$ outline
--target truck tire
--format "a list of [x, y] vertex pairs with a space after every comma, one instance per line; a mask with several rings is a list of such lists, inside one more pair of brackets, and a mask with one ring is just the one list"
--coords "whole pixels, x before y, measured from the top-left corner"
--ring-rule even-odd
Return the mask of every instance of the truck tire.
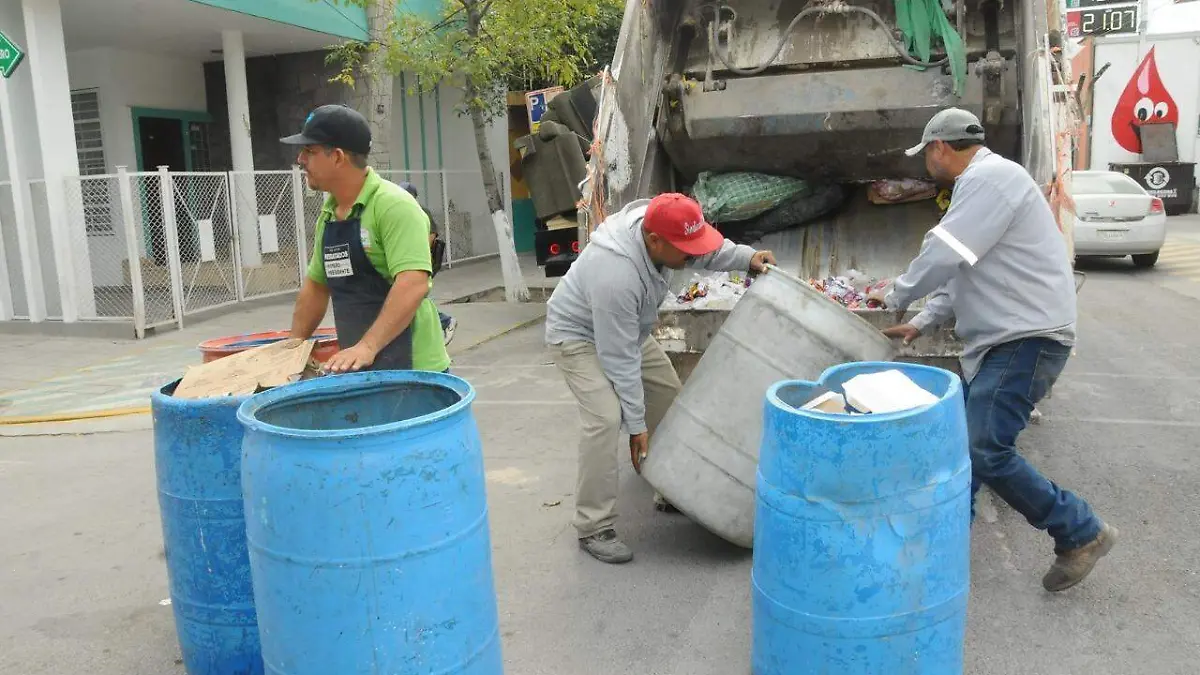
[[1138, 268], [1150, 268], [1155, 265], [1159, 257], [1159, 251], [1147, 254], [1135, 255], [1132, 256], [1133, 262]]

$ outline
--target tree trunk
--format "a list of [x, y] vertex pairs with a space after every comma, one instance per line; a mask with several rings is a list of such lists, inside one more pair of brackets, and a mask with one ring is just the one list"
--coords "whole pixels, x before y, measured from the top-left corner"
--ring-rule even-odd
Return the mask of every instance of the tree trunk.
[[[484, 114], [476, 105], [470, 105], [470, 113], [477, 149], [483, 185], [493, 225], [496, 233], [507, 302], [524, 302], [529, 300], [529, 291], [525, 283], [516, 251], [513, 229], [507, 215], [500, 187], [497, 181], [492, 157], [486, 135], [487, 126]], [[464, 90], [469, 101], [475, 101], [482, 94], [477, 91], [473, 83], [469, 79]]]

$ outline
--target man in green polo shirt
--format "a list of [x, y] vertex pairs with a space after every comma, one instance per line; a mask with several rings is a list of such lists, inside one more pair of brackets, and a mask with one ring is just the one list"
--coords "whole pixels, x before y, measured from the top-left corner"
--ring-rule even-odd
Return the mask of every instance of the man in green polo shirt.
[[369, 125], [360, 113], [341, 105], [325, 105], [310, 113], [300, 133], [280, 140], [285, 144], [301, 146], [297, 162], [305, 172], [309, 187], [329, 194], [315, 228], [313, 254], [295, 306], [290, 337], [307, 340], [320, 324], [332, 299], [338, 342], [343, 348], [325, 364], [326, 371], [337, 373], [367, 369], [445, 371], [451, 363], [445, 347], [437, 309], [427, 296], [432, 286], [428, 218], [416, 200], [399, 186], [383, 179], [366, 164], [372, 140]]

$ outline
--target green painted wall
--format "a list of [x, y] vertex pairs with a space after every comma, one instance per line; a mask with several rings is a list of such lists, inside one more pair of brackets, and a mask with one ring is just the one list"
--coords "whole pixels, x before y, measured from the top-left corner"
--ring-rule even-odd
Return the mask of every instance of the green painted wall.
[[[368, 23], [365, 8], [336, 0], [190, 0], [198, 3], [292, 25], [348, 39], [365, 40], [368, 34], [367, 27]], [[425, 15], [432, 18], [438, 16], [445, 0], [397, 0], [397, 14], [409, 13]]]
[[367, 21], [365, 8], [326, 0], [191, 0], [194, 2], [296, 26], [319, 32], [355, 40], [365, 40], [367, 36]]
[[515, 246], [518, 253], [531, 252], [535, 250], [536, 212], [532, 199], [514, 199], [512, 205]]
[[445, 0], [396, 0], [397, 15], [401, 15], [407, 13], [422, 15], [431, 19], [435, 19], [442, 15], [443, 7], [445, 4]]

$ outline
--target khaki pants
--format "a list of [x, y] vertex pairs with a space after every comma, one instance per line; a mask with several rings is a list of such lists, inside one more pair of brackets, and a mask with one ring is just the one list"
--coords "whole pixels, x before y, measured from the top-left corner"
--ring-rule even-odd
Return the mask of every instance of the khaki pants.
[[[579, 457], [574, 524], [580, 538], [589, 537], [613, 526], [617, 513], [618, 480], [621, 458], [628, 458], [628, 436], [623, 433], [620, 402], [613, 386], [604, 373], [593, 344], [580, 341], [568, 341], [556, 347], [555, 362], [578, 403], [582, 427], [578, 451]], [[659, 344], [652, 337], [642, 345], [642, 377], [646, 409], [646, 422], [651, 438], [682, 386], [673, 366]]]

